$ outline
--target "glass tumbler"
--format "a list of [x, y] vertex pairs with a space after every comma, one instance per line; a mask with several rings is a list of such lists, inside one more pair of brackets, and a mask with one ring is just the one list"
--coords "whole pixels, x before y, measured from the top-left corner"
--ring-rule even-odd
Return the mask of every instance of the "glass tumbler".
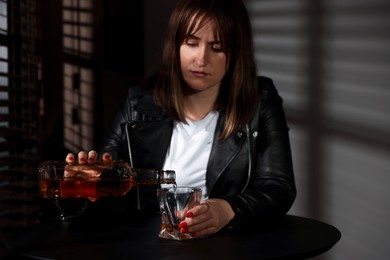
[[160, 229], [159, 237], [168, 239], [179, 240], [184, 240], [194, 238], [188, 233], [181, 233], [179, 225], [185, 218], [188, 211], [192, 208], [200, 203], [202, 195], [202, 191], [201, 188], [193, 187], [173, 187], [169, 188], [161, 188], [157, 190], [157, 195], [159, 203], [162, 220], [161, 231]]

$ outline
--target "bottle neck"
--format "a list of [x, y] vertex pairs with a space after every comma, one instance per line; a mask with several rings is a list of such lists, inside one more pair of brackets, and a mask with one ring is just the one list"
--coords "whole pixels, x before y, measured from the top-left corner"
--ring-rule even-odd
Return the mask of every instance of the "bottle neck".
[[163, 184], [176, 184], [176, 176], [175, 171], [171, 170], [160, 170], [159, 173], [159, 178], [158, 183]]
[[171, 170], [162, 170], [142, 169], [135, 169], [134, 175], [137, 185], [143, 185], [164, 184], [176, 184], [176, 178], [175, 171]]

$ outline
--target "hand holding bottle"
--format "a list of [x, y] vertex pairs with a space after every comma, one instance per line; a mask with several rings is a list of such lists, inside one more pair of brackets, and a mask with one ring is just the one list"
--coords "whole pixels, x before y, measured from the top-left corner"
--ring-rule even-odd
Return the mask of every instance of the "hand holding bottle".
[[[92, 150], [88, 154], [83, 151], [79, 152], [77, 158], [70, 152], [66, 157], [65, 162], [55, 161], [46, 161], [40, 164], [38, 169], [39, 189], [40, 193], [43, 198], [51, 198], [55, 200], [57, 207], [62, 210], [61, 219], [66, 220], [77, 216], [83, 212], [87, 201], [95, 202], [102, 197], [117, 197], [125, 195], [136, 185], [148, 185], [169, 184], [176, 185], [175, 178], [175, 172], [170, 170], [139, 169], [135, 169], [123, 160], [113, 160], [111, 155], [107, 153], [103, 154], [101, 161], [97, 161], [98, 153]], [[81, 201], [82, 206], [74, 208], [66, 205], [75, 204], [76, 201]]]
[[67, 164], [65, 167], [64, 177], [79, 177], [80, 174], [82, 174], [82, 177], [99, 177], [103, 169], [112, 163], [112, 156], [108, 153], [104, 153], [102, 157], [101, 161], [97, 161], [98, 155], [97, 151], [92, 150], [88, 152], [88, 154], [84, 151], [79, 151], [77, 158], [75, 158], [74, 154], [70, 153], [67, 155], [65, 160]]

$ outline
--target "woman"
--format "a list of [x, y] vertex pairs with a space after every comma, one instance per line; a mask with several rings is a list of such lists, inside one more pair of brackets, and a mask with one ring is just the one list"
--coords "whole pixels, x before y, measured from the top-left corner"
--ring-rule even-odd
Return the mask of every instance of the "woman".
[[[193, 236], [203, 237], [217, 232], [223, 228], [239, 229], [260, 226], [266, 227], [270, 221], [282, 216], [290, 209], [296, 195], [287, 126], [282, 106], [282, 102], [271, 80], [263, 77], [257, 78], [252, 42], [252, 36], [249, 18], [245, 7], [241, 0], [183, 0], [178, 3], [171, 16], [165, 42], [161, 70], [157, 76], [149, 78], [143, 85], [130, 88], [127, 99], [114, 121], [111, 131], [104, 143], [101, 152], [110, 154], [114, 158], [126, 158], [136, 168], [172, 169], [176, 171], [178, 186], [195, 186], [203, 188], [204, 200], [200, 205], [193, 208], [189, 216], [181, 225], [183, 232], [191, 232]], [[141, 197], [144, 201], [144, 205], [156, 204], [155, 190], [145, 189]], [[96, 153], [90, 159], [95, 161]], [[86, 161], [87, 154], [81, 156]]]

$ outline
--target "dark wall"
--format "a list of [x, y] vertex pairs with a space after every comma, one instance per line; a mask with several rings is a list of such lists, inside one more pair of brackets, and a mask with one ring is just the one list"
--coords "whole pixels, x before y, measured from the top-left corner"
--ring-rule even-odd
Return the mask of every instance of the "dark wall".
[[100, 146], [102, 140], [107, 133], [114, 116], [127, 94], [127, 90], [130, 86], [138, 83], [144, 77], [144, 54], [145, 50], [144, 35], [144, 24], [143, 1], [139, 0], [134, 1], [104, 0], [96, 14], [96, 18], [97, 23], [94, 27], [102, 32], [96, 35], [96, 40], [95, 45], [99, 46], [96, 52], [98, 67], [96, 76], [95, 115], [95, 137], [96, 149]]
[[103, 66], [105, 70], [113, 71], [122, 74], [139, 77], [143, 75], [144, 65], [143, 52], [144, 54], [144, 44], [143, 40], [144, 36], [143, 26], [144, 22], [143, 11], [143, 5], [142, 1], [136, 0], [129, 1], [109, 0], [104, 0], [103, 16], [102, 19], [103, 23], [102, 25], [103, 33], [101, 41], [103, 42], [102, 48], [103, 60]]
[[177, 0], [166, 0], [162, 1], [150, 0], [143, 0], [144, 8], [144, 49], [145, 47], [144, 60], [145, 64], [144, 71], [144, 75], [148, 76], [158, 71], [160, 65], [162, 53], [163, 45], [163, 41], [170, 14]]
[[58, 158], [64, 155], [63, 140], [63, 106], [59, 105], [63, 103], [63, 89], [62, 62], [63, 58], [62, 53], [62, 16], [61, 1], [43, 0], [42, 3], [42, 44], [40, 50], [42, 53], [42, 70], [44, 109], [44, 114], [42, 120], [42, 154], [43, 158]]

